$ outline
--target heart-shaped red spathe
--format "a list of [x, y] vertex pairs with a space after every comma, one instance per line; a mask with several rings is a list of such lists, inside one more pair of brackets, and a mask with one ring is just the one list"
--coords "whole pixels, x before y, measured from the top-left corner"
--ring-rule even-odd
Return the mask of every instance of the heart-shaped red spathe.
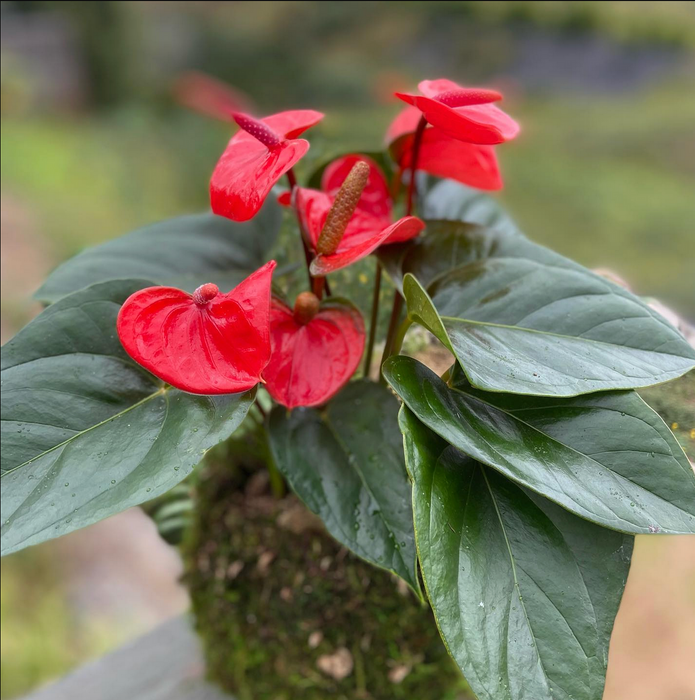
[[288, 408], [317, 406], [325, 403], [347, 383], [358, 367], [365, 346], [365, 328], [360, 312], [348, 302], [335, 299], [324, 301], [316, 315], [305, 325], [296, 320], [293, 310], [280, 300], [273, 297], [271, 308], [271, 332], [272, 352], [270, 361], [264, 373], [266, 388], [275, 400]]
[[277, 263], [271, 261], [255, 272], [227, 294], [218, 293], [216, 285], [204, 285], [193, 295], [172, 287], [151, 287], [136, 292], [127, 299], [118, 314], [117, 331], [124, 349], [137, 362], [156, 376], [175, 387], [189, 393], [211, 395], [243, 392], [249, 390], [259, 382], [270, 357], [270, 294], [272, 273]]

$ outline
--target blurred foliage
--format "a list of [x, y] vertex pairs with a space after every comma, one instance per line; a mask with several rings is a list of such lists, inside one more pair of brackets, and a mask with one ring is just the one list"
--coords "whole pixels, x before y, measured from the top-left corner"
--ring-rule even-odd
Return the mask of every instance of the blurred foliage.
[[511, 0], [495, 1], [341, 2], [291, 1], [247, 2], [139, 2], [110, 0], [90, 3], [25, 0], [3, 3], [3, 8], [16, 13], [53, 13], [69, 20], [83, 56], [92, 102], [105, 108], [129, 99], [160, 100], [179, 70], [194, 68], [207, 71], [250, 93], [263, 109], [283, 104], [327, 106], [337, 104], [366, 105], [392, 87], [429, 73], [465, 74], [468, 81], [478, 81], [503, 71], [513, 58], [515, 40], [534, 32], [564, 38], [595, 36], [630, 46], [680, 50], [695, 47], [695, 6], [692, 2], [584, 1], [546, 2]]
[[112, 629], [91, 620], [76, 620], [75, 612], [71, 609], [60, 571], [60, 563], [46, 546], [23, 551], [4, 561], [1, 583], [2, 644], [0, 656], [1, 666], [0, 694], [4, 700], [9, 700], [46, 682], [58, 678], [88, 658], [99, 656], [118, 642]]

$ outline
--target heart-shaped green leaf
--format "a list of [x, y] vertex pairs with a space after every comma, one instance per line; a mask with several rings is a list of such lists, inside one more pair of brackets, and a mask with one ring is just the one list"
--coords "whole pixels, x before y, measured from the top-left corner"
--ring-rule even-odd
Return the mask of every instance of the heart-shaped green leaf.
[[426, 225], [426, 233], [405, 244], [382, 246], [377, 252], [378, 258], [396, 287], [402, 292], [404, 275], [411, 272], [425, 289], [440, 276], [459, 266], [466, 265], [493, 256], [503, 240], [510, 236], [522, 235], [516, 232], [492, 229], [469, 223], [435, 220], [427, 220]]
[[629, 569], [633, 538], [586, 522], [460, 453], [425, 427], [404, 406], [400, 418], [405, 440], [407, 466], [413, 480], [413, 503], [418, 552], [426, 589], [445, 643], [479, 700], [600, 700], [603, 693], [610, 634]]
[[282, 214], [276, 201], [271, 196], [256, 217], [250, 222], [238, 223], [210, 213], [178, 217], [151, 225], [87, 250], [64, 263], [51, 274], [34, 296], [41, 301], [53, 302], [67, 294], [95, 283], [116, 279], [134, 278], [148, 280], [148, 284], [172, 286], [191, 292], [204, 283], [213, 282], [226, 293], [264, 263], [280, 229]]
[[695, 367], [695, 349], [659, 314], [626, 290], [518, 234], [502, 238], [490, 250], [489, 257], [464, 264], [437, 278], [427, 293], [420, 282], [410, 273], [404, 277], [403, 288], [410, 318], [426, 326], [455, 354], [473, 385], [484, 390], [546, 396], [571, 396], [605, 390], [637, 388], [661, 383], [680, 376]]
[[2, 554], [73, 531], [162, 494], [186, 477], [208, 449], [228, 437], [244, 419], [256, 392], [215, 397], [195, 396], [170, 388], [146, 372], [126, 355], [116, 335], [116, 316], [123, 301], [143, 285], [142, 280], [121, 280], [95, 285], [64, 298], [48, 308], [2, 348]]
[[429, 369], [412, 358], [397, 356], [389, 359], [384, 366], [384, 375], [409, 408], [425, 425], [466, 454], [578, 515], [605, 527], [629, 533], [695, 533], [695, 475], [679, 444], [658, 415], [634, 392], [609, 392], [567, 399], [517, 396], [482, 392], [463, 385], [452, 389]]
[[441, 180], [429, 190], [424, 198], [421, 214], [421, 218], [435, 220], [446, 220], [476, 224], [505, 233], [519, 233], [516, 225], [494, 197], [451, 180]]
[[369, 381], [358, 381], [350, 384], [330, 402], [323, 415], [315, 409], [298, 408], [289, 413], [283, 407], [276, 407], [270, 415], [269, 431], [271, 448], [278, 467], [294, 491], [307, 506], [321, 517], [331, 535], [357, 555], [374, 564], [397, 574], [418, 592], [410, 487], [405, 470], [401, 435], [397, 423], [398, 401], [386, 388]]

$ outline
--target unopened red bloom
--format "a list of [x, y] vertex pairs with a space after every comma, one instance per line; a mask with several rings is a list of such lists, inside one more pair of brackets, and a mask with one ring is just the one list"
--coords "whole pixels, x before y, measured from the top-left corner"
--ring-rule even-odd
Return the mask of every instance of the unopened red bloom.
[[[475, 188], [483, 190], [500, 190], [503, 184], [494, 146], [469, 143], [452, 138], [436, 127], [427, 126], [422, 136], [417, 162], [417, 169], [439, 177], [453, 179]], [[392, 154], [402, 171], [408, 171], [412, 164], [414, 133], [422, 114], [416, 107], [406, 107], [393, 121], [387, 130], [386, 141]]]
[[307, 140], [296, 138], [306, 130], [320, 121], [324, 115], [313, 110], [294, 110], [280, 113], [258, 120], [241, 113], [231, 115], [241, 128], [232, 138], [217, 164], [211, 178], [210, 189], [212, 210], [216, 213], [236, 221], [245, 221], [251, 218], [258, 212], [273, 186], [286, 173], [305, 155], [309, 148]]
[[376, 163], [371, 158], [355, 154], [336, 159], [326, 168], [322, 177], [322, 190], [299, 188], [295, 191], [296, 205], [308, 238], [307, 244], [315, 251], [336, 195], [347, 175], [358, 162], [365, 162], [369, 167], [369, 176], [355, 209], [348, 221], [337, 249], [329, 254], [319, 253], [312, 263], [311, 270], [313, 275], [322, 276], [347, 266], [370, 254], [381, 245], [402, 242], [417, 236], [424, 229], [424, 222], [413, 216], [404, 217], [395, 222], [391, 221], [393, 204], [385, 177]]
[[445, 79], [429, 81], [421, 81], [418, 86], [422, 94], [396, 93], [397, 97], [418, 109], [429, 124], [440, 129], [449, 136], [455, 139], [471, 143], [486, 145], [500, 144], [513, 138], [519, 133], [519, 126], [514, 120], [492, 103], [503, 98], [498, 91], [473, 88], [464, 88], [453, 82]]
[[276, 263], [271, 261], [255, 272], [229, 293], [221, 294], [215, 284], [204, 284], [192, 294], [172, 287], [151, 287], [136, 292], [127, 299], [118, 314], [117, 331], [124, 349], [137, 362], [159, 378], [179, 389], [196, 394], [227, 394], [249, 390], [259, 382], [270, 357], [270, 336], [269, 327], [271, 279]]
[[319, 304], [319, 299], [310, 292], [305, 292], [296, 299], [294, 310], [277, 298], [272, 299], [270, 323], [272, 350], [270, 362], [264, 372], [265, 387], [277, 402], [289, 408], [316, 406], [324, 404], [346, 384], [357, 368], [365, 346], [365, 332], [363, 320], [358, 310], [346, 301], [326, 300]]

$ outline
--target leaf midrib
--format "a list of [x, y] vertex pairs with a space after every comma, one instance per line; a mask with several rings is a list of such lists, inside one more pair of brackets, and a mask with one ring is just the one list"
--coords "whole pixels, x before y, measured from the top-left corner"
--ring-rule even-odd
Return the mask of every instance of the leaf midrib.
[[550, 687], [551, 681], [546, 670], [539, 650], [536, 641], [535, 634], [533, 630], [525, 603], [521, 594], [521, 590], [516, 571], [516, 564], [514, 556], [503, 519], [496, 499], [484, 468], [480, 466], [480, 470], [491, 498], [500, 526], [508, 553], [514, 582], [514, 587], [526, 621], [540, 667], [549, 693], [551, 692]]
[[[448, 387], [450, 391], [456, 393], [499, 411], [513, 420], [517, 421], [538, 433], [548, 440], [567, 449], [576, 454], [592, 462], [602, 469], [608, 471], [618, 479], [626, 481], [652, 497], [656, 496], [653, 492], [649, 490], [625, 476], [607, 467], [591, 456], [581, 452], [575, 448], [551, 436], [535, 426], [523, 420], [514, 414], [505, 409], [499, 407], [478, 397], [456, 388], [452, 387]], [[670, 450], [670, 455], [676, 462], [680, 464], [669, 444], [663, 437], [659, 436]], [[694, 515], [670, 502], [666, 501], [670, 505], [689, 517]], [[644, 419], [633, 415], [632, 417], [637, 418], [653, 429]], [[665, 501], [661, 496], [656, 497], [661, 501]], [[617, 409], [604, 409], [601, 410], [610, 410], [614, 411]], [[687, 459], [684, 452], [683, 456]], [[635, 534], [631, 532], [628, 534]]]
[[[337, 432], [333, 427], [329, 419], [323, 422], [347, 457], [347, 461], [356, 473], [370, 497], [377, 505], [381, 503], [375, 496], [366, 480], [365, 476], [356, 464], [357, 460], [349, 458], [353, 454], [349, 449], [346, 444], [342, 441]], [[398, 541], [396, 534], [391, 527], [385, 518], [383, 512], [383, 508], [378, 509], [379, 518], [383, 523], [388, 532], [392, 535], [394, 543]], [[398, 557], [402, 562], [405, 571], [408, 571], [409, 575], [413, 574], [404, 558], [402, 552], [402, 548], [397, 549], [394, 547]]]
[[[687, 359], [694, 359], [683, 355], [677, 355], [670, 352], [666, 352], [656, 349], [646, 349], [633, 346], [624, 345], [577, 336], [573, 336], [519, 326], [480, 321], [456, 317], [444, 316], [439, 316], [442, 322], [447, 321], [457, 323], [499, 328], [515, 332], [524, 332], [559, 338], [566, 340], [575, 341], [606, 346], [610, 348], [627, 348], [638, 352], [651, 353], [656, 353], [673, 357]], [[654, 318], [650, 316], [640, 316], [632, 318]], [[670, 372], [673, 370], [664, 370], [662, 374]]]
[[161, 388], [125, 409], [82, 431], [78, 432], [74, 435], [60, 443], [38, 454], [30, 459], [3, 472], [0, 477], [3, 478], [28, 465], [48, 454], [70, 443], [74, 440], [103, 425], [124, 415], [157, 397], [165, 394], [169, 390], [166, 386]]

